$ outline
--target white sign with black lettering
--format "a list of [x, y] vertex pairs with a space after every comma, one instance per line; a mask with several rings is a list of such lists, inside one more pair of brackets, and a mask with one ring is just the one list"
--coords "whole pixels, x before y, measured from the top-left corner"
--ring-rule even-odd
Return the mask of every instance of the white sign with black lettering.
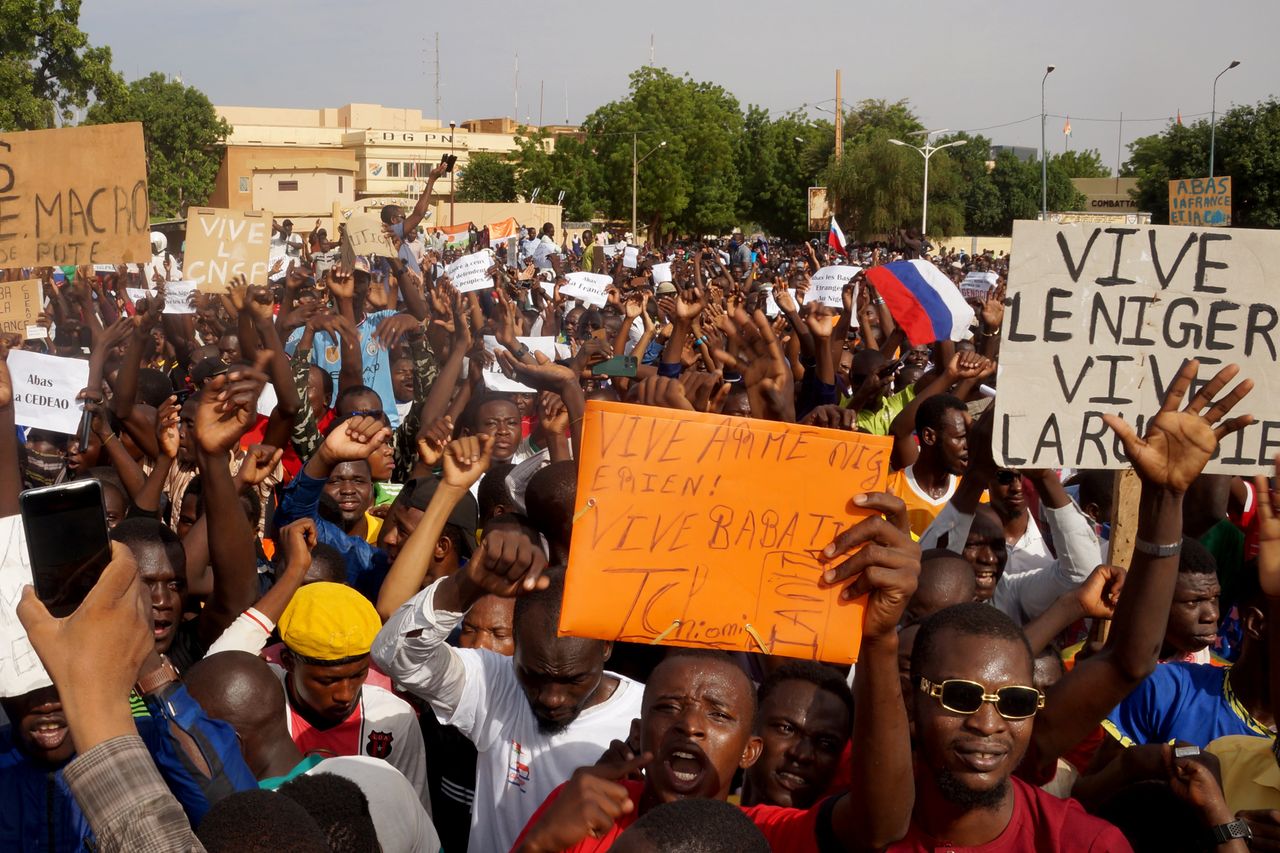
[[87, 386], [89, 365], [87, 360], [53, 356], [20, 350], [10, 350], [7, 362], [13, 386], [15, 422], [21, 426], [41, 428], [60, 433], [73, 434], [77, 431], [81, 415], [81, 408], [76, 399], [77, 394]]
[[163, 313], [170, 314], [196, 314], [195, 302], [196, 282], [167, 282], [165, 289], [165, 305]]
[[995, 452], [1007, 467], [1107, 469], [1128, 466], [1121, 444], [1101, 420], [1108, 413], [1120, 415], [1142, 435], [1185, 359], [1200, 359], [1199, 379], [1193, 393], [1225, 364], [1239, 364], [1237, 380], [1252, 379], [1256, 387], [1231, 415], [1253, 414], [1257, 422], [1225, 438], [1207, 472], [1245, 475], [1269, 469], [1280, 446], [1280, 374], [1276, 368], [1280, 342], [1280, 317], [1273, 286], [1280, 274], [1280, 232], [1242, 229], [1209, 229], [1172, 226], [1115, 226], [1017, 221], [1014, 230], [996, 395]]
[[462, 293], [494, 288], [494, 280], [486, 273], [494, 264], [492, 252], [486, 248], [478, 252], [463, 256], [446, 267], [446, 272], [456, 289]]
[[[487, 388], [498, 393], [521, 393], [536, 394], [537, 390], [527, 386], [512, 378], [506, 377], [496, 359], [492, 363], [486, 366], [483, 372], [484, 383]], [[557, 357], [554, 337], [547, 336], [543, 337], [517, 337], [518, 343], [525, 345], [532, 352], [540, 352], [549, 359], [554, 361]], [[487, 335], [483, 337], [483, 344], [487, 352], [492, 353], [497, 349], [502, 348], [495, 337]]]
[[603, 307], [608, 301], [607, 292], [613, 281], [612, 276], [583, 272], [573, 272], [566, 275], [567, 283], [561, 286], [561, 293], [571, 298], [579, 299], [595, 307]]
[[842, 296], [843, 288], [863, 269], [859, 266], [834, 265], [819, 269], [811, 278], [809, 288], [806, 292], [804, 301], [806, 305], [818, 302], [826, 306], [839, 309], [843, 306]]
[[15, 697], [50, 685], [51, 681], [38, 658], [16, 613], [16, 609], [24, 586], [33, 583], [27, 546], [21, 516], [15, 515], [0, 519], [0, 697]]
[[990, 290], [995, 287], [999, 279], [995, 272], [985, 271], [974, 271], [967, 274], [960, 284], [961, 295], [966, 299], [985, 299]]

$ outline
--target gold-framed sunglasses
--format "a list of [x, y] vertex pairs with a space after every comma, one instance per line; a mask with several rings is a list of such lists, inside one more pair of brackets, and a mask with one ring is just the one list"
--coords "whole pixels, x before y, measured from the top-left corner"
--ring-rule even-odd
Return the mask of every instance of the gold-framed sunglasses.
[[1028, 686], [1007, 686], [1000, 688], [994, 693], [988, 693], [985, 686], [972, 680], [950, 679], [937, 683], [921, 677], [919, 681], [919, 691], [936, 699], [945, 710], [964, 715], [976, 713], [984, 703], [991, 701], [1004, 719], [1017, 720], [1033, 717], [1045, 704], [1044, 694], [1039, 689]]

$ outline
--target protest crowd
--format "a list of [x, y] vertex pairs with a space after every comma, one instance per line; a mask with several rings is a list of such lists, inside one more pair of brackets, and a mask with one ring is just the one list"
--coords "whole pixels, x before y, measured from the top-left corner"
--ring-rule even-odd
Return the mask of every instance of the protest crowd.
[[[270, 222], [271, 264], [213, 274], [210, 260], [154, 234], [146, 263], [7, 268], [3, 291], [39, 283], [39, 320], [0, 344], [0, 507], [10, 568], [20, 560], [22, 490], [94, 480], [100, 487], [111, 538], [111, 560], [77, 609], [53, 614], [30, 586], [0, 589], [21, 627], [0, 701], [0, 850], [463, 851], [1280, 850], [1280, 752], [1276, 751], [1272, 614], [1280, 602], [1280, 521], [1270, 478], [1208, 472], [1268, 405], [1230, 356], [1163, 367], [1151, 410], [1134, 420], [1101, 403], [1093, 443], [1128, 461], [1122, 468], [1084, 465], [1074, 446], [1014, 464], [998, 407], [1029, 404], [1034, 391], [1011, 383], [1010, 329], [1053, 331], [1055, 303], [1015, 320], [1019, 234], [1011, 256], [946, 249], [907, 229], [873, 244], [709, 236], [654, 245], [531, 223], [512, 239], [475, 231], [463, 245], [445, 245], [423, 216], [438, 166], [418, 204], [383, 206], [373, 236]], [[697, 594], [703, 583], [768, 602], [749, 614]], [[1201, 245], [1180, 273], [1223, 282]], [[45, 406], [69, 428], [23, 414]], [[1111, 272], [1110, 248], [1089, 262]], [[1036, 424], [1031, 444], [1055, 445]]]

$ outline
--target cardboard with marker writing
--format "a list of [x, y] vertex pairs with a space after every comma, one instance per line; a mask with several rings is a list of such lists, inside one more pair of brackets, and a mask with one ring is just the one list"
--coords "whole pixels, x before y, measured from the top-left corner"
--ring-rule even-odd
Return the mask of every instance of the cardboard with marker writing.
[[1253, 413], [1258, 422], [1227, 437], [1206, 472], [1247, 475], [1269, 469], [1280, 446], [1280, 375], [1276, 365], [1280, 344], [1280, 314], [1273, 289], [1280, 274], [1280, 232], [1243, 229], [1212, 229], [1171, 226], [1115, 226], [1017, 221], [1014, 228], [999, 365], [994, 450], [1007, 467], [1117, 469], [1128, 466], [1120, 443], [1102, 421], [1103, 413], [1119, 414], [1141, 434], [1160, 406], [1164, 393], [1186, 358], [1200, 359], [1197, 389], [1227, 363], [1240, 365], [1238, 380], [1253, 379], [1255, 389], [1231, 414]]
[[270, 264], [272, 213], [264, 211], [240, 211], [225, 209], [191, 207], [188, 213], [184, 263], [184, 280], [195, 282], [199, 292], [227, 292], [230, 281], [237, 275], [244, 275], [250, 284], [267, 284]]
[[0, 134], [0, 268], [32, 266], [133, 263], [148, 261], [151, 257], [146, 161], [140, 122], [53, 129]]
[[821, 550], [843, 531], [868, 515], [851, 502], [856, 494], [884, 489], [892, 443], [888, 438], [790, 424], [590, 400], [586, 408], [571, 550], [559, 633], [617, 641], [758, 652], [843, 663], [857, 660], [865, 600], [841, 601], [839, 588], [821, 583], [822, 572], [838, 563], [821, 560]]

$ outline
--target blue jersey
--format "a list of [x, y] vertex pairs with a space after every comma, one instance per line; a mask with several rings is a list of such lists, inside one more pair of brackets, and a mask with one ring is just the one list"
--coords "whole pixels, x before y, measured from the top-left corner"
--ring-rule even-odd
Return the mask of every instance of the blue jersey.
[[1153, 743], [1169, 743], [1175, 740], [1185, 741], [1203, 748], [1217, 738], [1228, 735], [1272, 736], [1270, 731], [1251, 716], [1231, 690], [1230, 669], [1209, 664], [1163, 663], [1114, 709], [1103, 723], [1104, 728], [1125, 746]]

